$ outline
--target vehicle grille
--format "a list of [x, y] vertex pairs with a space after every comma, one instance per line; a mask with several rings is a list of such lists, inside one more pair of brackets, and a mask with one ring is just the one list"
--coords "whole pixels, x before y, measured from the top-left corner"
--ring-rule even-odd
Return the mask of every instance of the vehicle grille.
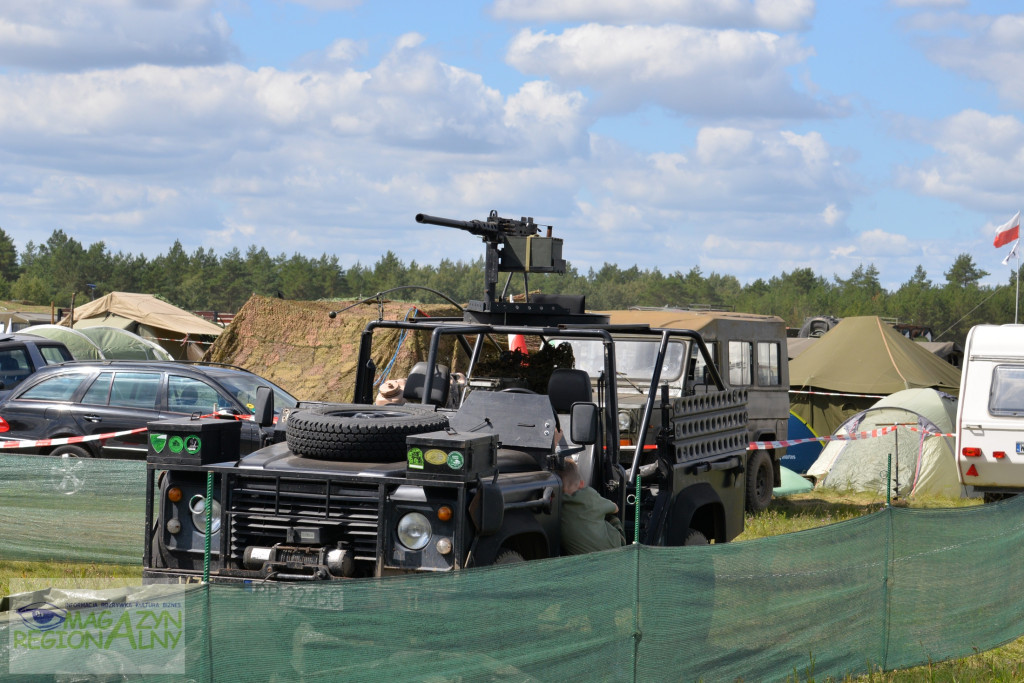
[[355, 559], [375, 561], [377, 552], [378, 520], [378, 502], [382, 494], [379, 485], [372, 483], [355, 483], [310, 479], [294, 479], [271, 477], [235, 476], [230, 489], [231, 558], [240, 560], [247, 545], [267, 547], [286, 542], [288, 529], [292, 527], [319, 527], [332, 541], [342, 541], [353, 548]]

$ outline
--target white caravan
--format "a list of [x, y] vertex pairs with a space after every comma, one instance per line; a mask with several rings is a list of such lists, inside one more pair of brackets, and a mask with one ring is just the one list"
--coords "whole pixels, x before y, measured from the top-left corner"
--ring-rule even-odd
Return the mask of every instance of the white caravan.
[[956, 428], [956, 449], [957, 469], [961, 483], [974, 486], [989, 502], [1024, 490], [1024, 325], [978, 325], [970, 330], [965, 345]]

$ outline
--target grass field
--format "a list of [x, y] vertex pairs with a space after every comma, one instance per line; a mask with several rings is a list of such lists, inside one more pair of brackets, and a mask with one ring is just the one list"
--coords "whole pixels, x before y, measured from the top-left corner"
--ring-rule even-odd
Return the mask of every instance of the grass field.
[[[816, 676], [813, 670], [795, 672], [789, 679], [795, 683], [948, 683], [1014, 683], [1024, 680], [1024, 638], [996, 649], [961, 659], [892, 672], [877, 672], [857, 678], [838, 679]], [[745, 532], [738, 538], [737, 542], [804, 530], [850, 519], [880, 510], [885, 506], [885, 501], [871, 495], [816, 491], [776, 500], [764, 513], [747, 517]], [[141, 577], [141, 567], [116, 565], [0, 561], [0, 595], [9, 595], [12, 579], [17, 586], [21, 579], [103, 580], [108, 578], [133, 580]], [[953, 507], [979, 504], [978, 500], [940, 499], [925, 499], [912, 502], [909, 507]], [[893, 505], [907, 505], [902, 500]]]

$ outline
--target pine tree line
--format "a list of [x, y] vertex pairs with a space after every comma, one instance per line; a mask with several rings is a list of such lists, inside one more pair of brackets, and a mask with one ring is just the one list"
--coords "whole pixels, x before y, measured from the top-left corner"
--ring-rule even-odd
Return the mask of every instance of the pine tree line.
[[[200, 247], [189, 255], [177, 240], [166, 253], [155, 257], [109, 252], [102, 241], [86, 247], [58, 229], [42, 244], [28, 243], [19, 255], [12, 240], [0, 229], [0, 298], [42, 305], [70, 306], [73, 293], [79, 303], [115, 290], [155, 294], [186, 310], [237, 311], [253, 293], [302, 300], [363, 298], [398, 286], [417, 285], [442, 292], [457, 302], [483, 298], [483, 258], [470, 262], [443, 260], [435, 265], [404, 263], [390, 250], [371, 267], [357, 264], [345, 269], [335, 256], [271, 255], [263, 248], [250, 247], [243, 255], [236, 247], [221, 256]], [[702, 306], [781, 316], [791, 326], [799, 327], [806, 317], [820, 315], [846, 316], [875, 315], [930, 327], [940, 340], [962, 342], [972, 324], [1013, 322], [1015, 289], [1011, 273], [1005, 286], [992, 287], [978, 285], [986, 275], [967, 253], [958, 255], [940, 281], [933, 281], [922, 266], [894, 292], [883, 289], [875, 265], [857, 267], [848, 278], [827, 278], [806, 267], [743, 285], [733, 275], [704, 274], [697, 268], [669, 274], [607, 263], [584, 274], [570, 264], [566, 275], [531, 275], [528, 289], [554, 293], [585, 294], [588, 309], [603, 310], [643, 306]], [[440, 302], [440, 298], [422, 289], [395, 291], [393, 299], [422, 302]], [[511, 292], [522, 293], [523, 284], [520, 276], [512, 280]]]

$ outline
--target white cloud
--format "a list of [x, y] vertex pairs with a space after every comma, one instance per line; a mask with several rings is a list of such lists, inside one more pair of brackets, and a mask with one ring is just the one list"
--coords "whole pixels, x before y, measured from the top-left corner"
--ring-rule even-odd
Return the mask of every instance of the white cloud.
[[924, 13], [910, 18], [907, 27], [915, 34], [929, 59], [941, 66], [976, 79], [992, 83], [1001, 97], [1006, 101], [1019, 107], [1024, 105], [1024, 93], [1020, 86], [1020, 74], [1024, 69], [1024, 14], [978, 15], [959, 13]]
[[0, 2], [0, 66], [73, 71], [95, 68], [121, 67], [136, 64], [193, 65], [222, 63], [237, 52], [230, 39], [230, 30], [222, 16], [214, 11], [214, 0], [164, 0], [160, 2], [136, 2], [128, 0], [34, 0], [30, 2], [7, 0]]
[[1019, 208], [1024, 174], [1024, 122], [1011, 115], [996, 116], [975, 110], [967, 110], [931, 125], [921, 124], [918, 128], [920, 138], [937, 150], [937, 155], [915, 166], [898, 169], [897, 180], [902, 186], [924, 195], [942, 198], [970, 208], [986, 212]]
[[661, 23], [668, 22], [707, 27], [764, 28], [787, 31], [805, 29], [813, 17], [815, 6], [813, 0], [718, 0], [711, 2], [704, 0], [633, 0], [629, 3], [618, 0], [495, 0], [492, 13], [498, 18], [522, 21], [544, 21], [626, 23]]
[[830, 226], [830, 227], [835, 225], [844, 217], [844, 213], [837, 208], [835, 204], [829, 204], [823, 211], [821, 215], [825, 225]]
[[525, 73], [546, 75], [564, 88], [588, 87], [600, 94], [601, 109], [616, 112], [630, 111], [648, 103], [655, 103], [678, 113], [708, 116], [743, 117], [798, 117], [830, 115], [830, 108], [794, 88], [787, 69], [805, 61], [814, 51], [801, 46], [797, 39], [760, 31], [712, 30], [675, 25], [653, 26], [614, 26], [591, 24], [567, 29], [560, 34], [523, 29], [511, 41], [505, 61]]

